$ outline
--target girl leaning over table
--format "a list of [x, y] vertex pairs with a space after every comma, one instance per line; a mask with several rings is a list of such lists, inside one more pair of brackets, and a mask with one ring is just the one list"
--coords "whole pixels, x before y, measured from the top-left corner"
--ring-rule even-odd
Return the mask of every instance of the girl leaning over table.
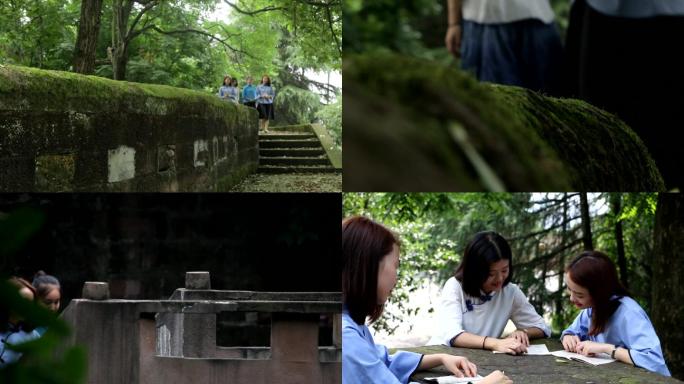
[[[543, 319], [535, 310], [518, 286], [510, 282], [513, 271], [512, 253], [508, 242], [498, 233], [492, 231], [478, 232], [466, 246], [462, 259], [453, 276], [445, 283], [436, 312], [437, 322], [433, 336], [427, 345], [441, 344], [454, 347], [479, 348], [511, 354], [520, 354], [526, 352], [530, 339], [546, 337], [550, 336], [550, 329]], [[518, 329], [506, 338], [500, 338], [509, 319], [511, 319]]]
[[636, 366], [666, 376], [671, 376], [663, 356], [659, 339], [648, 316], [638, 303], [630, 297], [628, 292], [619, 281], [614, 264], [606, 255], [598, 251], [585, 251], [578, 256], [566, 267], [565, 280], [570, 296], [570, 301], [581, 311], [572, 324], [562, 332], [561, 340], [565, 350], [589, 356], [600, 353], [605, 353], [624, 363]]

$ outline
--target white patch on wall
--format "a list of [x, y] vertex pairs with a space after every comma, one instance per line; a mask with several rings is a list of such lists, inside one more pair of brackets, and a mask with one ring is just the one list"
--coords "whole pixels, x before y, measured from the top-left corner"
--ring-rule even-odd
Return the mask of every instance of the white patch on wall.
[[209, 158], [208, 140], [196, 140], [194, 143], [194, 167], [199, 167], [207, 165]]
[[156, 354], [159, 356], [171, 356], [171, 335], [166, 325], [161, 326], [156, 328], [157, 332], [156, 345]]
[[117, 182], [134, 178], [135, 176], [135, 154], [136, 152], [134, 148], [122, 145], [115, 149], [108, 150], [108, 183]]

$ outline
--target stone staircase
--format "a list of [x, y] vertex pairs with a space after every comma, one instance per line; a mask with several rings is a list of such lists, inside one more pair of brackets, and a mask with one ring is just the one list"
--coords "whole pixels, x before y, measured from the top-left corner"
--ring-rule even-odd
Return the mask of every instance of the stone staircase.
[[339, 169], [334, 168], [316, 134], [312, 132], [292, 132], [275, 130], [268, 133], [259, 133], [259, 148], [260, 156], [258, 173], [331, 173], [340, 172]]

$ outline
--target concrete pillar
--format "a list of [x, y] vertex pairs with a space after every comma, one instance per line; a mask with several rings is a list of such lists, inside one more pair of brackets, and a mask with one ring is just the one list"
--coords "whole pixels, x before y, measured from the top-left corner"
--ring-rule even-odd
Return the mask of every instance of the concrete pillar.
[[[166, 314], [158, 314], [156, 318], [157, 336], [156, 350], [158, 355], [167, 356], [176, 356], [202, 358], [213, 358], [216, 354], [216, 314], [192, 314], [168, 313]], [[206, 290], [210, 289], [210, 273], [205, 271], [186, 272], [185, 289]]]
[[333, 345], [338, 348], [342, 348], [342, 313], [337, 313], [333, 315], [333, 333], [332, 337]]
[[82, 296], [84, 299], [95, 300], [108, 300], [110, 297], [109, 288], [109, 284], [105, 282], [85, 282], [82, 292]]
[[186, 272], [185, 287], [187, 289], [203, 290], [207, 290], [211, 289], [210, 284], [210, 273], [207, 271], [196, 271], [192, 272]]

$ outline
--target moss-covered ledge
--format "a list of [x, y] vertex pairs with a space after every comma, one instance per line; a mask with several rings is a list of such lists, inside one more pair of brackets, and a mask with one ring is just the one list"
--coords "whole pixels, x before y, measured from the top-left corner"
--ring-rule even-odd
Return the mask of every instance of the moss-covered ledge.
[[227, 190], [258, 167], [257, 115], [255, 110], [223, 101], [207, 93], [167, 86], [115, 81], [99, 77], [13, 66], [0, 66], [0, 191], [214, 191]]
[[470, 75], [456, 68], [434, 62], [387, 53], [346, 55], [343, 70], [345, 79], [344, 144], [345, 190], [354, 191], [392, 190], [397, 191], [451, 191], [484, 190], [552, 191], [569, 190], [602, 191], [652, 191], [665, 189], [661, 177], [644, 145], [627, 125], [612, 115], [581, 101], [548, 97], [522, 88], [480, 83]]

